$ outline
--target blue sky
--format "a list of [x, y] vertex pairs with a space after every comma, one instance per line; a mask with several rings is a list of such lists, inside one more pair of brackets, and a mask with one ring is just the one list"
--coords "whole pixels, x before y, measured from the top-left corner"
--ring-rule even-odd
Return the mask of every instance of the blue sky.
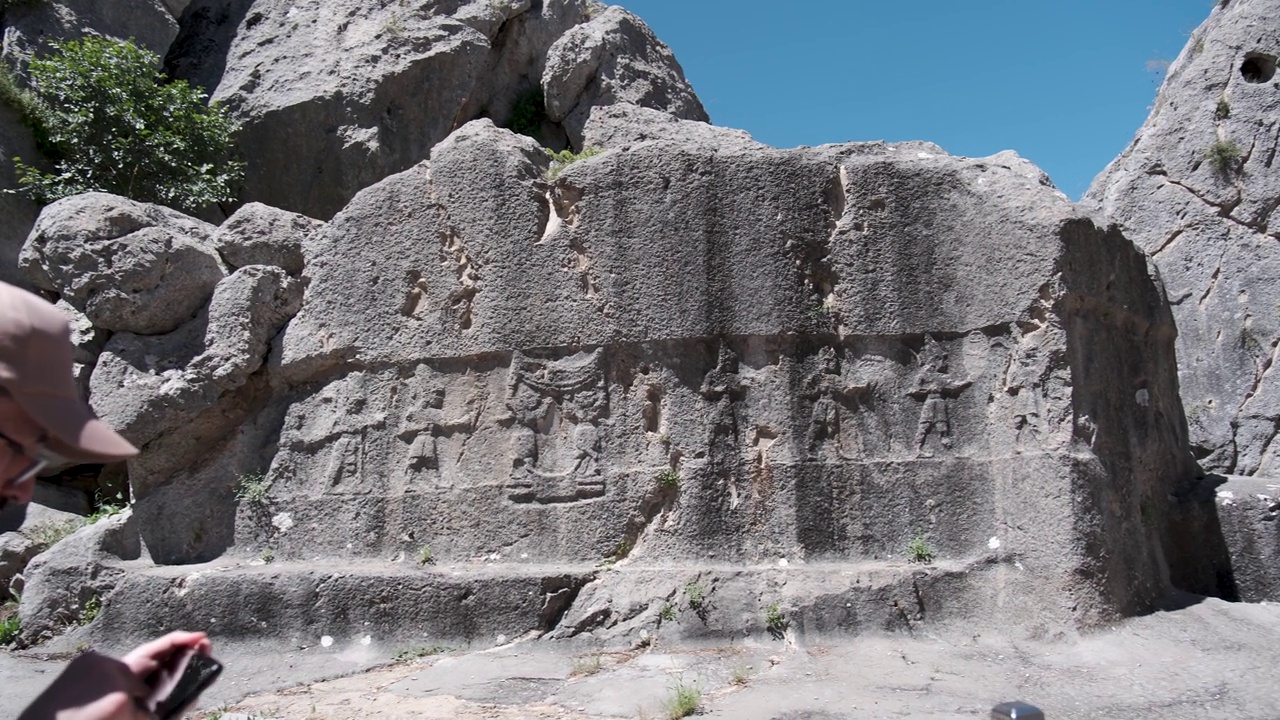
[[783, 0], [614, 0], [644, 19], [675, 53], [715, 124], [746, 129], [759, 141], [779, 147], [866, 140], [930, 140], [956, 155], [981, 156], [1012, 148], [1047, 171], [1061, 190], [1077, 199], [1106, 164], [1125, 148], [1145, 118], [1163, 75], [1148, 64], [1175, 58], [1191, 33], [1209, 14], [1213, 0]]

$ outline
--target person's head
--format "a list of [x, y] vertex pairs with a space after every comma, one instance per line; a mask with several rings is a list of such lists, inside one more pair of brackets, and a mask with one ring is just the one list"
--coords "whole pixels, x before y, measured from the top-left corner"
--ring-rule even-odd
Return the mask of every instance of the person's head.
[[[37, 474], [48, 464], [63, 460], [96, 463], [113, 462], [137, 455], [137, 449], [98, 418], [80, 396], [73, 373], [72, 348], [68, 323], [63, 314], [40, 297], [0, 282], [0, 515], [0, 525], [21, 524], [22, 510], [31, 499]], [[17, 528], [0, 526], [0, 532]]]

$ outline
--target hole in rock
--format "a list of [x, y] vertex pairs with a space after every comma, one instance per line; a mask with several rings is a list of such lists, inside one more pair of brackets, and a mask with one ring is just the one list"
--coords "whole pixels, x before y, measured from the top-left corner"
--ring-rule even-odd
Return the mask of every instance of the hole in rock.
[[1277, 57], [1261, 53], [1252, 52], [1246, 54], [1245, 58], [1240, 67], [1240, 72], [1245, 82], [1257, 84], [1271, 81], [1275, 74], [1277, 66]]

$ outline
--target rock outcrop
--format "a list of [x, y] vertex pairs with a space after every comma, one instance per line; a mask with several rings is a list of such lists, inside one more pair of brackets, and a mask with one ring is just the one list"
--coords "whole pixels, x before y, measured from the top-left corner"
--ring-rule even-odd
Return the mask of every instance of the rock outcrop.
[[103, 2], [99, 0], [58, 0], [34, 2], [9, 2], [0, 13], [0, 23], [3, 27], [3, 48], [0, 57], [9, 67], [24, 70], [32, 55], [49, 50], [51, 41], [77, 40], [89, 34], [123, 39], [131, 39], [139, 46], [163, 58], [178, 33], [178, 24], [174, 15], [162, 0], [129, 0], [125, 2]]
[[1235, 587], [1240, 600], [1248, 602], [1273, 602], [1280, 598], [1280, 481], [1266, 478], [1233, 476], [1226, 479], [1217, 490], [1217, 504], [1225, 539], [1229, 550]]
[[433, 146], [466, 121], [483, 116], [507, 123], [518, 103], [526, 104], [532, 120], [541, 113], [550, 116], [537, 132], [548, 146], [563, 147], [579, 133], [592, 105], [624, 101], [696, 119], [707, 118], [672, 55], [637, 18], [618, 8], [606, 10], [590, 0], [562, 0], [534, 3], [529, 0], [458, 0], [426, 4], [260, 0], [229, 3], [219, 0], [194, 0], [185, 11], [182, 32], [168, 61], [175, 73], [205, 87], [243, 122], [239, 144], [249, 163], [244, 199], [327, 220], [361, 190], [426, 158]]
[[215, 227], [165, 207], [139, 203], [106, 193], [86, 193], [55, 202], [43, 211], [22, 251], [21, 262], [29, 277], [39, 288], [54, 291], [100, 329], [151, 335], [170, 332], [193, 317], [226, 274], [212, 240]]
[[1203, 467], [1223, 473], [1273, 475], [1280, 467], [1280, 445], [1274, 442], [1280, 426], [1280, 386], [1274, 361], [1280, 334], [1280, 218], [1276, 211], [1280, 204], [1280, 77], [1274, 72], [1280, 52], [1280, 3], [1275, 0], [1233, 0], [1219, 3], [1170, 68], [1151, 114], [1131, 146], [1097, 178], [1084, 201], [1096, 206], [1154, 259], [1167, 287], [1179, 333], [1177, 344], [1181, 390], [1193, 445]]
[[[1173, 321], [1144, 255], [1116, 231], [1097, 227], [1020, 158], [954, 159], [928, 143], [838, 145], [781, 152], [691, 121], [659, 122], [630, 110], [592, 113], [607, 127], [660, 134], [569, 165], [553, 178], [539, 144], [479, 119], [435, 145], [430, 159], [362, 191], [325, 226], [265, 221], [301, 246], [306, 291], [298, 310], [286, 270], [249, 264], [221, 281], [198, 317], [166, 335], [114, 334], [92, 374], [94, 403], [145, 451], [130, 466], [135, 522], [151, 564], [97, 559], [116, 570], [96, 576], [104, 609], [92, 632], [112, 637], [203, 617], [220, 634], [375, 632], [388, 641], [411, 636], [486, 643], [533, 631], [635, 644], [663, 622], [666, 637], [732, 636], [768, 630], [765, 609], [779, 602], [802, 632], [847, 632], [957, 617], [1053, 635], [1151, 609], [1171, 588], [1228, 595], [1230, 575], [1211, 497], [1190, 457], [1176, 388]], [[46, 602], [22, 626], [35, 637], [58, 615]], [[42, 597], [78, 600], [34, 567]], [[425, 596], [453, 597], [453, 611], [423, 613]], [[252, 607], [237, 614], [223, 597], [231, 586]], [[671, 629], [666, 604], [689, 606]]]

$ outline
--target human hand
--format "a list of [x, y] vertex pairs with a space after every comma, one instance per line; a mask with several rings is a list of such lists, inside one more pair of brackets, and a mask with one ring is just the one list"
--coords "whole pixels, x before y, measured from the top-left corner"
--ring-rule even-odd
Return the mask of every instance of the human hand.
[[174, 632], [138, 647], [120, 660], [92, 652], [84, 653], [71, 662], [51, 685], [19, 716], [19, 720], [148, 720], [154, 716], [141, 704], [151, 692], [144, 679], [158, 668], [176, 651], [189, 648], [197, 652], [208, 654], [212, 646], [204, 633]]

